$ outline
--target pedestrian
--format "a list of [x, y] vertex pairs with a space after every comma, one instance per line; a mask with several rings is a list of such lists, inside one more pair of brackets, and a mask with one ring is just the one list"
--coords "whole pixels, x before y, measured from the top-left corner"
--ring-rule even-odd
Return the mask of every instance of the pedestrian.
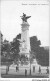
[[46, 72], [47, 70], [47, 74], [49, 74], [49, 68], [47, 66]]
[[18, 69], [18, 68], [16, 65], [16, 73]]
[[39, 65], [39, 73], [41, 73], [41, 69]]
[[33, 66], [33, 71], [35, 74], [35, 66]]
[[8, 74], [8, 66], [6, 66], [6, 74]]
[[27, 76], [27, 70], [25, 68], [25, 76]]
[[17, 65], [16, 68], [16, 72], [19, 71], [19, 67]]
[[9, 70], [9, 64], [8, 66], [8, 72]]
[[17, 70], [19, 71], [19, 66], [17, 66]]

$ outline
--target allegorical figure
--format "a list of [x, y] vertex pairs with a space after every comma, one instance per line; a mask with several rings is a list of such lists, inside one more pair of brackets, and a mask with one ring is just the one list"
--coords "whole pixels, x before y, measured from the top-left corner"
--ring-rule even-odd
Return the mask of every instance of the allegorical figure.
[[26, 22], [28, 21], [26, 20], [32, 16], [25, 16], [27, 15], [23, 13], [23, 16], [21, 16], [21, 19]]

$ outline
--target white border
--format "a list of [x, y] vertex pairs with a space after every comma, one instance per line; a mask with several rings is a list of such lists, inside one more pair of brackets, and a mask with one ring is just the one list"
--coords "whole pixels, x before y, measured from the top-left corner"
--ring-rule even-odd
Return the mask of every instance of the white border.
[[[47, 80], [50, 79], [50, 75], [49, 75], [49, 78], [0, 78], [0, 81], [37, 81], [37, 80], [44, 80], [45, 81], [47, 79]], [[50, 21], [50, 0], [27, 0], [27, 1], [48, 1], [49, 2], [49, 21]], [[49, 46], [49, 66], [50, 66], [50, 46]], [[26, 1], [26, 0], [9, 0], [9, 1]], [[1, 22], [1, 13], [0, 13], [0, 22]], [[1, 1], [4, 1], [4, 0], [0, 0], [0, 5], [1, 5]], [[0, 6], [0, 12], [1, 12], [1, 6]], [[50, 30], [50, 24], [49, 24], [49, 30]], [[1, 69], [0, 69], [0, 75], [1, 75]], [[1, 44], [1, 39], [0, 39], [0, 44]], [[50, 41], [49, 41], [49, 45], [50, 45]], [[1, 54], [1, 51], [0, 51], [0, 54]], [[0, 59], [0, 62], [1, 62], [1, 59]], [[5, 0], [6, 2], [7, 0]], [[2, 26], [0, 25], [0, 27]], [[0, 57], [2, 56], [0, 55]], [[50, 35], [50, 32], [49, 32]], [[2, 38], [0, 37], [0, 38]], [[50, 40], [50, 38], [49, 39]], [[0, 49], [1, 50], [1, 48]], [[0, 28], [1, 29], [1, 28]]]

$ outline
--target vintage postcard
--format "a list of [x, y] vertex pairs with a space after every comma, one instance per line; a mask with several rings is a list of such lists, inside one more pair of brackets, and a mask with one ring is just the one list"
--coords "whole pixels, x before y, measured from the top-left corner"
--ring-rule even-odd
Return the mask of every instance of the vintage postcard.
[[[30, 79], [33, 78], [32, 81], [35, 81], [34, 78], [39, 78], [39, 79], [41, 78], [46, 79], [44, 78], [48, 79], [47, 78], [49, 79], [49, 67], [50, 69], [49, 64], [49, 1], [47, 0], [26, 0], [28, 1], [24, 0], [1, 0], [1, 28], [0, 32], [1, 36], [1, 67], [0, 65], [1, 73], [1, 78], [5, 78], [3, 79], [10, 78], [8, 79], [13, 78], [14, 78], [14, 81], [17, 81], [18, 78], [23, 78], [21, 79], [26, 78], [24, 79], [28, 78], [29, 81], [31, 81]], [[37, 79], [37, 81], [42, 81], [43, 80], [39, 80]]]

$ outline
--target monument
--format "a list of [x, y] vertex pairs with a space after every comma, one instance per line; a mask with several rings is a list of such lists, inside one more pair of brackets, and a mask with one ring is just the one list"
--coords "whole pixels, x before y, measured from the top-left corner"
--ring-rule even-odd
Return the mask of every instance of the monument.
[[25, 16], [27, 15], [23, 13], [23, 16], [21, 16], [22, 21], [21, 28], [22, 31], [21, 34], [20, 47], [20, 55], [24, 55], [28, 57], [30, 52], [30, 44], [29, 31], [29, 26], [30, 26], [27, 21], [27, 19], [28, 19], [32, 16]]

